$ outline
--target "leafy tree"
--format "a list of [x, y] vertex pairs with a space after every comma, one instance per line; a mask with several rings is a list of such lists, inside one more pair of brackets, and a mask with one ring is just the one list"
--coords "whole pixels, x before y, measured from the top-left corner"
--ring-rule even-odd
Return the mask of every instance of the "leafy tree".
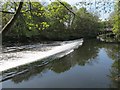
[[29, 29], [32, 30], [38, 30], [36, 29], [41, 30], [43, 30], [48, 27], [48, 25], [46, 21], [45, 14], [45, 7], [42, 6], [41, 3], [37, 2], [32, 2], [30, 6], [29, 6], [30, 5], [26, 5], [27, 3], [25, 5], [25, 7], [28, 6], [30, 7], [27, 8], [31, 7], [30, 8], [29, 12], [27, 12], [24, 10], [22, 11], [24, 16], [28, 19], [26, 19]]
[[[15, 36], [16, 37], [22, 38], [23, 37], [31, 37], [31, 38], [35, 37], [42, 38], [40, 37], [45, 37], [46, 39], [57, 40], [66, 40], [79, 38], [84, 37], [95, 37], [97, 34], [99, 30], [99, 26], [100, 28], [98, 21], [99, 20], [97, 16], [91, 13], [90, 13], [84, 8], [77, 9], [75, 6], [72, 6], [65, 2], [62, 2], [58, 0], [52, 2], [46, 6], [42, 5], [40, 2], [24, 2], [18, 16], [17, 17], [14, 23], [9, 31], [7, 35], [11, 37]], [[3, 25], [7, 25], [5, 24], [8, 23], [9, 19], [11, 19], [14, 15], [18, 8], [17, 7], [19, 6], [19, 2], [8, 2], [3, 5], [4, 9], [3, 8], [4, 12], [2, 12], [4, 16], [3, 17]], [[6, 12], [8, 13], [5, 13]]]
[[81, 36], [86, 37], [86, 36], [89, 37], [89, 36], [92, 37], [96, 36], [97, 34], [99, 25], [98, 20], [99, 20], [98, 17], [90, 13], [84, 8], [79, 8], [81, 9], [77, 10], [76, 15], [77, 15], [74, 21], [73, 28], [73, 29], [77, 31], [77, 34], [78, 32]]
[[114, 23], [113, 27], [113, 31], [116, 35], [117, 38], [120, 38], [120, 1], [118, 0], [116, 0], [115, 10]]
[[5, 32], [8, 32], [11, 28], [12, 26], [15, 22], [19, 15], [23, 5], [23, 1], [25, 0], [21, 0], [15, 14], [14, 15], [9, 21], [3, 28], [0, 33], [4, 34], [3, 35], [7, 33]]
[[[23, 6], [20, 13], [19, 14], [19, 15], [14, 24], [12, 27], [12, 28], [9, 32], [9, 36], [25, 36], [30, 37], [36, 35], [38, 35], [40, 31], [41, 31], [47, 28], [48, 26], [49, 28], [49, 26], [46, 21], [45, 14], [45, 7], [42, 6], [40, 2], [24, 2]], [[8, 13], [4, 13], [3, 11], [3, 25], [5, 25], [13, 15], [16, 10], [16, 8], [19, 3], [14, 3], [8, 2], [3, 5], [3, 10], [7, 12]]]
[[[56, 31], [61, 30], [59, 31], [66, 29], [70, 24], [71, 14], [64, 6], [59, 3], [60, 2], [54, 1], [56, 2], [53, 2], [47, 6], [48, 11], [47, 18], [48, 16], [50, 23], [49, 21], [50, 27], [50, 29], [55, 31], [58, 30]], [[71, 6], [65, 2], [61, 2], [65, 4], [64, 5], [70, 8], [71, 8]]]
[[113, 28], [114, 20], [115, 12], [114, 11], [110, 14], [108, 22], [110, 23], [111, 28]]
[[24, 3], [24, 5], [22, 11], [22, 15], [24, 16], [22, 16], [24, 20], [24, 22], [26, 25], [26, 29], [24, 29], [24, 34], [26, 31], [26, 35], [29, 36], [39, 35], [42, 30], [44, 30], [49, 27], [48, 22], [47, 24], [45, 14], [46, 10], [45, 12], [45, 7], [42, 6], [40, 2], [28, 2]]

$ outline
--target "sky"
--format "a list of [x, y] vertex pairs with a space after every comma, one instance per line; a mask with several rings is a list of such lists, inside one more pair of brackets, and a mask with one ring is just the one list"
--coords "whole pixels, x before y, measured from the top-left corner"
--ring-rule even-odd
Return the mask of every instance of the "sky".
[[[86, 7], [88, 11], [89, 9], [89, 11], [97, 13], [99, 15], [100, 19], [104, 20], [109, 18], [110, 12], [111, 14], [114, 10], [114, 3], [112, 3], [116, 1], [114, 0], [61, 0], [64, 1], [70, 4], [71, 5], [77, 5], [75, 4], [81, 2], [85, 2], [90, 3], [88, 2], [94, 3], [90, 6], [91, 5], [87, 6]], [[54, 0], [41, 0], [39, 1], [44, 2], [51, 3], [52, 1], [56, 1]], [[95, 2], [101, 2], [99, 3], [98, 3], [95, 5]], [[96, 9], [95, 6], [97, 7], [99, 7], [99, 9]], [[80, 4], [79, 6], [81, 6]]]
[[[81, 2], [85, 2], [90, 3], [88, 2], [94, 3], [90, 6], [89, 4], [89, 6], [79, 5], [80, 6], [86, 7], [88, 11], [95, 13], [96, 13], [100, 16], [98, 17], [103, 20], [108, 19], [108, 18], [111, 12], [112, 13], [114, 10], [114, 3], [113, 2], [117, 1], [115, 0], [62, 0], [60, 1], [64, 1], [70, 4], [71, 5], [77, 5], [75, 4]], [[29, 0], [35, 2], [38, 1], [36, 2], [40, 1], [42, 3], [48, 3], [48, 4], [56, 0]], [[6, 1], [13, 1], [11, 0], [0, 0], [1, 1], [5, 2]], [[101, 2], [95, 5], [95, 1], [97, 2]], [[22, 0], [13, 0], [18, 2]], [[100, 8], [98, 9], [96, 9], [95, 6], [98, 7]], [[104, 12], [107, 11], [107, 13]], [[28, 1], [28, 0], [24, 0], [27, 1]], [[79, 8], [78, 5], [77, 7]], [[103, 5], [104, 4], [106, 5]]]

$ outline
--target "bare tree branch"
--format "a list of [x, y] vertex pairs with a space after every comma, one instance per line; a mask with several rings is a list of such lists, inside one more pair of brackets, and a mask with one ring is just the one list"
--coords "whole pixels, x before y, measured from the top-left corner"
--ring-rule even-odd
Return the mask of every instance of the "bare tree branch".
[[57, 0], [60, 4], [64, 6], [67, 10], [73, 14], [73, 19], [71, 24], [73, 24], [76, 14], [63, 3], [59, 0]]
[[15, 14], [15, 12], [4, 11], [0, 11], [0, 12], [10, 14]]
[[59, 0], [56, 0], [62, 5], [70, 12], [74, 15], [77, 15], [70, 9], [63, 3]]
[[32, 17], [32, 5], [30, 1], [30, 0], [29, 1], [29, 9], [31, 10], [29, 10], [31, 14]]
[[7, 33], [5, 32], [8, 32], [11, 28], [14, 23], [19, 15], [23, 5], [23, 1], [25, 0], [21, 0], [21, 2], [19, 4], [18, 8], [16, 12], [12, 18], [10, 20], [3, 28], [0, 32], [1, 33], [4, 35]]

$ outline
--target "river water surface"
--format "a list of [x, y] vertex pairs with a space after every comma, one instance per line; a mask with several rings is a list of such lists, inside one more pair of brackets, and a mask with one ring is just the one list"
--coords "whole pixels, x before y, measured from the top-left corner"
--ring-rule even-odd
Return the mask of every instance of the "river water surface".
[[42, 66], [40, 61], [29, 65], [23, 66], [17, 69], [10, 70], [9, 73], [11, 73], [21, 71], [21, 72], [27, 69], [27, 72], [17, 75], [11, 78], [7, 79], [2, 82], [2, 87], [5, 88], [117, 88], [119, 83], [118, 82], [113, 79], [115, 79], [117, 74], [118, 74], [118, 67], [119, 69], [118, 63], [120, 50], [118, 44], [109, 44], [101, 43], [95, 40], [85, 40], [82, 46], [77, 49], [69, 54], [61, 58], [53, 60], [53, 59], [54, 58], [46, 60], [50, 62]]

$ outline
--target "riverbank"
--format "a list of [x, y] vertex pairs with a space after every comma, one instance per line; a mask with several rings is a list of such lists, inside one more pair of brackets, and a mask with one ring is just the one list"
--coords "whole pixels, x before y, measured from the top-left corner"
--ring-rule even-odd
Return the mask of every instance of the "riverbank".
[[48, 44], [52, 43], [56, 41], [69, 41], [83, 38], [82, 37], [76, 38], [78, 37], [73, 37], [69, 38], [71, 37], [67, 38], [63, 38], [65, 39], [59, 38], [55, 38], [55, 37], [51, 39], [49, 38], [39, 36], [29, 37], [24, 36], [18, 37], [4, 36], [2, 38], [2, 45], [5, 46], [18, 46], [25, 45], [29, 45], [29, 42], [31, 44], [35, 44], [39, 43]]
[[97, 35], [97, 39], [102, 42], [109, 43], [120, 43], [120, 39], [119, 38], [115, 38], [117, 37], [113, 34], [103, 34], [98, 36]]

